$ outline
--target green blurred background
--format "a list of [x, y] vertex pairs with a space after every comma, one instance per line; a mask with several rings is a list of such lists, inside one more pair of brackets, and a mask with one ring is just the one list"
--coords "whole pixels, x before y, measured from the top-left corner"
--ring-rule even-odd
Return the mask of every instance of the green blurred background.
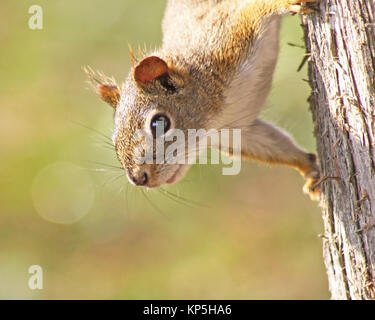
[[[167, 188], [170, 192], [204, 204], [209, 207], [184, 205], [156, 191], [144, 192], [129, 185], [119, 171], [109, 166], [118, 166], [115, 156], [106, 146], [104, 137], [93, 130], [111, 135], [113, 112], [88, 88], [82, 66], [89, 65], [121, 80], [125, 77], [129, 69], [128, 45], [154, 47], [161, 43], [161, 25], [165, 0], [83, 0], [79, 1], [65, 0], [1, 0], [0, 5], [0, 146], [1, 154], [0, 183], [0, 299], [265, 299], [325, 299], [329, 296], [319, 237], [322, 227], [318, 206], [302, 194], [303, 179], [293, 169], [281, 167], [270, 168], [245, 161], [240, 176], [221, 176], [221, 166], [195, 166], [181, 183]], [[305, 67], [300, 73], [296, 71], [304, 55], [304, 50], [286, 43], [303, 44], [299, 17], [287, 17], [283, 20], [281, 50], [272, 94], [262, 116], [289, 130], [301, 145], [310, 151], [315, 149], [311, 117], [306, 100], [309, 94]], [[40, 31], [28, 29], [29, 7], [34, 4], [40, 4], [44, 11], [44, 29]], [[28, 267], [39, 264], [44, 270], [44, 289], [32, 291], [28, 287]]]

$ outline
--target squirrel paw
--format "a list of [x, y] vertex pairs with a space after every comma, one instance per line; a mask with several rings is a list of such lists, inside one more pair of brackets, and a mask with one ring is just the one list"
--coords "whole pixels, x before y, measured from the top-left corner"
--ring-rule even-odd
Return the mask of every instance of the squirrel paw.
[[321, 192], [320, 187], [320, 177], [321, 179], [320, 170], [318, 164], [317, 156], [316, 155], [311, 153], [312, 154], [307, 154], [307, 156], [309, 163], [309, 169], [304, 172], [304, 176], [306, 180], [306, 182], [303, 188], [304, 193], [309, 195], [311, 199], [311, 200], [318, 201], [320, 200], [320, 196]]
[[305, 175], [306, 181], [306, 182], [303, 188], [303, 193], [308, 194], [313, 201], [319, 201], [321, 193], [319, 181], [320, 181], [320, 175], [319, 171], [315, 170], [314, 170]]
[[306, 6], [306, 3], [311, 3], [320, 1], [318, 0], [288, 0], [289, 10], [289, 11], [293, 13], [306, 14], [314, 13], [315, 11], [315, 10], [311, 8]]

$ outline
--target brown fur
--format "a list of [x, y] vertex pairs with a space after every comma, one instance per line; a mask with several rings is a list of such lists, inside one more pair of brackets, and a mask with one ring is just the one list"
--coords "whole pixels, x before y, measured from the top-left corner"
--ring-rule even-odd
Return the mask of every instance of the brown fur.
[[277, 58], [278, 46], [279, 16], [291, 12], [308, 13], [312, 11], [302, 3], [318, 1], [315, 0], [169, 0], [167, 6], [163, 23], [163, 44], [161, 48], [144, 56], [137, 62], [131, 50], [133, 67], [121, 91], [121, 98], [113, 94], [113, 80], [108, 81], [104, 76], [97, 77], [92, 71], [88, 72], [92, 83], [104, 100], [113, 105], [116, 101], [115, 128], [113, 137], [118, 156], [129, 176], [136, 177], [146, 171], [150, 177], [145, 187], [157, 187], [171, 180], [178, 181], [186, 173], [188, 166], [160, 164], [146, 165], [135, 165], [134, 150], [138, 142], [134, 138], [135, 131], [149, 126], [150, 115], [160, 111], [166, 114], [172, 119], [174, 127], [180, 129], [241, 128], [243, 133], [242, 155], [246, 158], [274, 164], [288, 165], [297, 168], [307, 179], [307, 191], [311, 191], [311, 187], [319, 178], [319, 169], [314, 156], [299, 148], [288, 134], [271, 124], [257, 118], [271, 88], [272, 78]]

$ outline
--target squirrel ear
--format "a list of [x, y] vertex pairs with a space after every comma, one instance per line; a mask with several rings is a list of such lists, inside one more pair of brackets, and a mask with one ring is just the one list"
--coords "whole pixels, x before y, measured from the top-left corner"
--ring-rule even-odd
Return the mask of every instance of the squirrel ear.
[[120, 91], [117, 85], [109, 84], [102, 84], [98, 85], [97, 90], [98, 93], [101, 97], [103, 101], [104, 101], [114, 108], [116, 108], [120, 100]]
[[110, 78], [99, 72], [96, 72], [89, 67], [85, 67], [84, 70], [88, 77], [89, 83], [102, 99], [104, 101], [115, 109], [120, 101], [121, 91], [115, 80], [112, 78]]
[[134, 72], [134, 76], [135, 80], [144, 84], [151, 82], [156, 79], [163, 75], [167, 75], [169, 70], [167, 63], [163, 60], [156, 56], [152, 56], [146, 58], [139, 63]]

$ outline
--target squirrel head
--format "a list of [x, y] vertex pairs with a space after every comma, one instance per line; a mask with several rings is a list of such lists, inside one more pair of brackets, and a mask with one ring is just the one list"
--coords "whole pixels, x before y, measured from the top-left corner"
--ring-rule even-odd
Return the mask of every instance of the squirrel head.
[[[198, 108], [204, 104], [201, 97], [205, 95], [196, 94], [200, 91], [189, 70], [174, 65], [172, 59], [163, 59], [154, 55], [145, 58], [133, 66], [125, 83], [120, 88], [113, 79], [86, 69], [89, 79], [102, 99], [115, 109], [113, 141], [119, 160], [122, 164], [131, 183], [150, 188], [158, 187], [166, 183], [175, 183], [184, 177], [189, 168], [188, 164], [167, 164], [168, 155], [164, 153], [165, 161], [161, 163], [156, 161], [144, 163], [138, 163], [139, 153], [137, 149], [143, 143], [143, 149], [152, 148], [153, 160], [156, 160], [156, 132], [161, 125], [165, 136], [172, 133], [174, 128], [184, 132], [185, 142], [184, 146], [187, 157], [188, 137], [187, 130], [205, 128], [207, 115], [202, 111], [197, 117]], [[164, 145], [163, 152], [167, 152], [168, 146], [172, 144], [173, 140], [169, 142], [163, 140]], [[140, 138], [139, 131], [149, 135], [151, 139]], [[186, 162], [179, 158], [179, 162]]]

